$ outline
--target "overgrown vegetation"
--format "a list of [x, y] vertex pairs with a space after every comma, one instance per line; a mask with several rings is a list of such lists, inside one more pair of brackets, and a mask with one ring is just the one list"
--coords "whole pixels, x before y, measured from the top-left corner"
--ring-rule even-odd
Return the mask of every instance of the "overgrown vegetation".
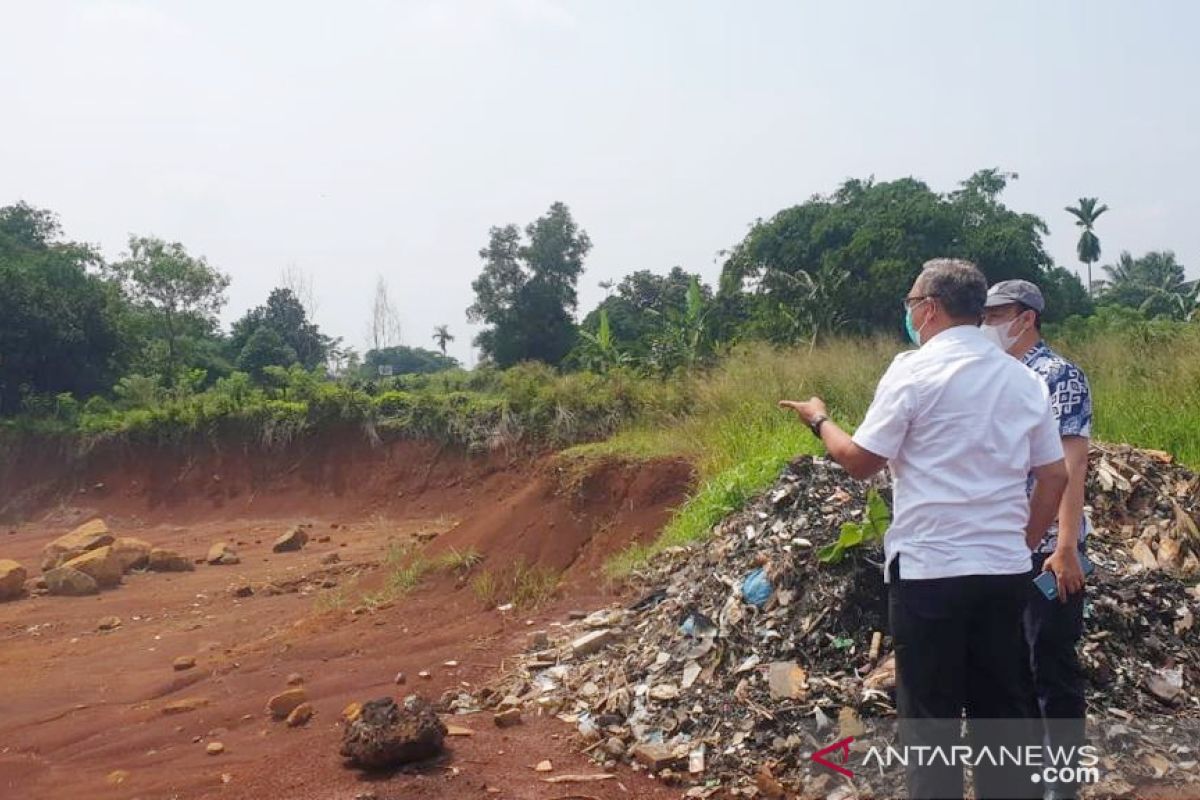
[[[610, 576], [624, 575], [658, 551], [704, 538], [714, 525], [773, 481], [784, 464], [798, 454], [821, 454], [820, 444], [793, 416], [779, 411], [774, 403], [781, 398], [804, 399], [815, 394], [827, 399], [833, 418], [853, 429], [869, 405], [877, 380], [900, 347], [888, 338], [836, 340], [815, 348], [776, 349], [761, 344], [739, 348], [695, 387], [691, 410], [667, 426], [638, 425], [604, 442], [572, 448], [576, 455], [625, 455], [642, 458], [683, 452], [695, 461], [700, 479], [698, 488], [654, 542], [626, 550], [607, 564]], [[1048, 332], [1051, 343], [1079, 363], [1089, 376], [1096, 410], [1092, 435], [1098, 439], [1166, 450], [1193, 467], [1200, 467], [1200, 325], [1146, 320], [1133, 313], [1110, 312]]]
[[0, 428], [45, 434], [78, 435], [91, 440], [119, 437], [133, 441], [168, 442], [199, 436], [236, 435], [273, 447], [312, 431], [332, 429], [358, 430], [370, 437], [422, 438], [479, 450], [524, 446], [552, 447], [605, 437], [636, 421], [664, 421], [685, 412], [690, 399], [685, 378], [662, 382], [627, 371], [613, 371], [603, 376], [590, 373], [561, 374], [544, 365], [529, 363], [506, 370], [453, 371], [426, 376], [408, 376], [369, 383], [333, 382], [299, 367], [266, 366], [261, 383], [238, 371], [204, 389], [185, 379], [166, 389], [147, 376], [129, 375], [119, 381], [112, 401], [98, 396], [82, 404], [66, 393], [29, 399], [24, 416], [0, 420]]

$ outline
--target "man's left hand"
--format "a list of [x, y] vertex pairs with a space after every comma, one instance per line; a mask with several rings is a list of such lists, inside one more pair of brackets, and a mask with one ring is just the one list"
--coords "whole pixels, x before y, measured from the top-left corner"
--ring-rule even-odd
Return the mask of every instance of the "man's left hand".
[[1053, 572], [1056, 578], [1059, 600], [1065, 604], [1068, 600], [1070, 595], [1083, 590], [1084, 584], [1084, 575], [1077, 551], [1073, 549], [1058, 549], [1044, 561], [1043, 571]]
[[782, 400], [778, 402], [779, 408], [790, 409], [796, 412], [796, 413], [806, 425], [811, 425], [812, 421], [822, 415], [827, 416], [827, 410], [824, 402], [818, 397], [814, 396], [807, 401], [798, 401]]

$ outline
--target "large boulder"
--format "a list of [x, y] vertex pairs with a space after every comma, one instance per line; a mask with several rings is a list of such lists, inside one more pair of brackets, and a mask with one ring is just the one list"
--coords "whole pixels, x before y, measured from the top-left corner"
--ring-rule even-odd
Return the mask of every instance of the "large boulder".
[[230, 565], [237, 564], [241, 561], [235, 550], [226, 542], [217, 542], [211, 546], [206, 558], [206, 562], [210, 565]]
[[87, 574], [68, 566], [60, 566], [43, 574], [49, 594], [72, 596], [79, 596], [95, 594], [99, 591], [99, 586], [95, 579]]
[[62, 565], [76, 570], [92, 577], [101, 588], [111, 588], [120, 584], [123, 573], [121, 562], [115, 554], [111, 546], [106, 546], [88, 551]]
[[384, 769], [430, 758], [440, 753], [447, 730], [427, 700], [416, 695], [409, 695], [399, 707], [390, 696], [363, 703], [361, 712], [346, 723], [340, 753], [358, 766], [368, 769]]
[[24, 586], [27, 575], [25, 568], [18, 562], [7, 559], [0, 559], [0, 601], [18, 598], [24, 593]]
[[148, 558], [148, 570], [159, 572], [174, 572], [193, 571], [195, 567], [194, 563], [189, 559], [172, 550], [161, 548], [152, 548]]
[[111, 546], [114, 555], [120, 563], [123, 572], [128, 572], [135, 569], [142, 569], [147, 566], [150, 554], [153, 548], [148, 542], [132, 537], [117, 537]]
[[87, 522], [45, 546], [43, 550], [42, 571], [46, 572], [88, 551], [112, 544], [114, 539], [104, 521], [97, 518]]

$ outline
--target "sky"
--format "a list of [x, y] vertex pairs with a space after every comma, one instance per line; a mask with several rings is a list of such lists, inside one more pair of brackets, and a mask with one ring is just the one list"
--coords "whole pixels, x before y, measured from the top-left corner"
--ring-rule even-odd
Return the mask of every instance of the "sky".
[[1200, 173], [1200, 51], [1192, 41], [1200, 22], [1200, 4], [1189, 2], [1030, 2], [605, 0], [346, 0], [335, 2], [244, 0], [0, 0], [0, 206], [21, 200], [57, 212], [68, 238], [94, 243], [115, 260], [133, 233], [177, 241], [232, 276], [225, 322], [262, 303], [287, 268], [308, 275], [316, 296], [316, 319], [323, 330], [365, 350], [369, 304], [378, 275], [388, 281], [407, 345], [431, 347], [434, 325], [450, 325], [452, 356], [474, 363], [465, 313], [490, 226], [532, 221], [561, 199], [594, 242], [580, 286], [580, 315], [604, 298], [598, 284], [643, 268], [664, 273], [676, 264], [715, 280], [722, 251], [739, 242], [752, 223], [851, 178], [914, 176], [945, 192], [979, 168], [997, 167], [1020, 175], [1002, 200], [1047, 220], [1050, 252], [1059, 264], [1074, 267], [1077, 230], [1063, 208], [1081, 196], [1097, 196], [1112, 208], [1097, 224], [1106, 263], [1123, 250], [1173, 249], [1192, 277], [1200, 274], [1200, 225], [1195, 224]]

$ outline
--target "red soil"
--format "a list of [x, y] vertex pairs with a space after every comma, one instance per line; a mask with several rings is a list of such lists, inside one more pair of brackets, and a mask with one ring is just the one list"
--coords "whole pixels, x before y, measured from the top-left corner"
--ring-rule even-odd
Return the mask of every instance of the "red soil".
[[[142, 450], [97, 452], [67, 475], [33, 458], [25, 470], [4, 469], [0, 500], [21, 496], [25, 520], [0, 531], [0, 557], [15, 558], [35, 572], [43, 544], [92, 515], [103, 515], [112, 530], [200, 558], [214, 540], [233, 542], [243, 563], [178, 574], [130, 574], [122, 587], [91, 598], [34, 597], [0, 604], [0, 798], [351, 798], [368, 790], [381, 798], [456, 798], [675, 797], [679, 794], [628, 770], [603, 783], [551, 785], [530, 767], [542, 759], [552, 760], [555, 774], [600, 772], [572, 742], [573, 728], [555, 719], [527, 717], [526, 724], [501, 731], [485, 713], [448, 719], [475, 731], [474, 736], [450, 739], [446, 757], [393, 776], [366, 776], [344, 767], [338, 753], [341, 711], [349, 702], [418, 691], [435, 700], [448, 688], [485, 683], [536, 629], [553, 628], [573, 608], [590, 609], [613, 600], [594, 571], [611, 552], [654, 535], [688, 488], [691, 471], [682, 462], [606, 463], [564, 472], [554, 459], [475, 459], [412, 442], [377, 448], [311, 442], [271, 456], [209, 451], [188, 457]], [[564, 572], [557, 598], [536, 611], [504, 613], [483, 605], [462, 579], [439, 573], [389, 607], [354, 615], [364, 589], [379, 583], [388, 542], [438, 530], [429, 553], [475, 548], [486, 558], [475, 570], [504, 568], [518, 559]], [[317, 715], [306, 727], [294, 729], [268, 719], [263, 706], [293, 672], [301, 674]], [[300, 553], [271, 553], [272, 538], [299, 521], [311, 523], [309, 545]], [[164, 715], [165, 704], [194, 697], [207, 703], [188, 714]], [[196, 656], [196, 667], [176, 673], [171, 662], [180, 655]], [[122, 618], [119, 629], [100, 633], [96, 623], [110, 614]], [[243, 582], [256, 587], [252, 597], [235, 598], [229, 588]], [[209, 757], [205, 745], [223, 742], [225, 753]], [[340, 555], [337, 565], [319, 563], [331, 551]], [[320, 590], [322, 580], [337, 581], [338, 589]], [[400, 670], [408, 677], [404, 687], [393, 682]], [[336, 596], [347, 598], [344, 606], [330, 611]], [[263, 592], [273, 582], [283, 593]]]

